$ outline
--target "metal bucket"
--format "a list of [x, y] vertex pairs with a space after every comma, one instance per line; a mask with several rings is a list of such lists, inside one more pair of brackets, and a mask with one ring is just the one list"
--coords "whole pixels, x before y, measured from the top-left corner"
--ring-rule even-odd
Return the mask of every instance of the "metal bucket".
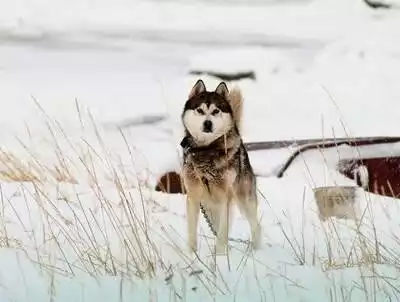
[[340, 219], [351, 219], [356, 220], [358, 216], [359, 212], [359, 208], [356, 202], [356, 186], [328, 186], [324, 187], [318, 187], [313, 189], [315, 198], [317, 205], [319, 213], [319, 218], [323, 221], [329, 218], [334, 217]]

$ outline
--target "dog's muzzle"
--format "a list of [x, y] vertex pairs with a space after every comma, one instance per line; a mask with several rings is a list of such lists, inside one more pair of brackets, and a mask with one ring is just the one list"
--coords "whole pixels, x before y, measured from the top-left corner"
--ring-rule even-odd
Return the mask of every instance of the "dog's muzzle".
[[212, 126], [213, 126], [211, 121], [210, 120], [206, 120], [205, 122], [204, 120], [203, 127], [203, 132], [207, 133], [211, 133], [212, 131]]

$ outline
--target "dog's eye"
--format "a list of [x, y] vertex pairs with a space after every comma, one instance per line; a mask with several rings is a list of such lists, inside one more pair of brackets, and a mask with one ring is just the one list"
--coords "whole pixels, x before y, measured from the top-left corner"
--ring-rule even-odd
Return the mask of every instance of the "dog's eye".
[[214, 109], [211, 114], [213, 115], [217, 115], [220, 111], [219, 109]]
[[199, 108], [195, 111], [197, 111], [197, 113], [201, 114], [199, 115], [203, 115], [206, 113], [202, 110], [204, 109]]

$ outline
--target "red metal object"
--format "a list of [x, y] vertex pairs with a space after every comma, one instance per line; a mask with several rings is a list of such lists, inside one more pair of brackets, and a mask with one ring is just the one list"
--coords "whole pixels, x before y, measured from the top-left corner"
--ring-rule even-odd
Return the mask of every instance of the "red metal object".
[[343, 174], [347, 177], [356, 181], [359, 186], [362, 186], [361, 176], [358, 172], [359, 168], [363, 166], [367, 169], [368, 173], [367, 185], [364, 189], [368, 192], [385, 196], [397, 198], [400, 198], [400, 156], [398, 157], [365, 158], [350, 160], [343, 160], [339, 161], [338, 168], [339, 172]]
[[[292, 147], [298, 147], [282, 166], [280, 170], [277, 172], [276, 177], [281, 178], [294, 160], [302, 153], [311, 150], [315, 149], [336, 147], [340, 145], [358, 146], [380, 144], [395, 143], [400, 142], [400, 137], [356, 137], [348, 138], [335, 138], [313, 139], [277, 141], [255, 142], [244, 143], [246, 148], [249, 152], [253, 151], [274, 149]], [[371, 184], [368, 184], [368, 191], [382, 194], [378, 192], [386, 192], [382, 195], [391, 196], [400, 196], [400, 174], [397, 173], [396, 167], [400, 167], [400, 157], [387, 160], [383, 160], [386, 158], [376, 159], [362, 159], [367, 165]], [[172, 194], [181, 193], [185, 194], [185, 192], [181, 177], [176, 171], [169, 171], [162, 175], [158, 181], [155, 190]], [[354, 169], [359, 166], [358, 161], [350, 160], [339, 163], [342, 168], [338, 171], [353, 179]]]
[[355, 147], [360, 146], [378, 144], [396, 143], [400, 141], [400, 137], [356, 137], [354, 138], [338, 138], [321, 140], [316, 142], [306, 143], [300, 146], [288, 159], [282, 167], [277, 173], [276, 177], [281, 178], [294, 160], [302, 153], [306, 151], [324, 148], [328, 148], [337, 147], [341, 145], [346, 145]]
[[170, 171], [162, 175], [160, 179], [157, 182], [156, 188], [155, 189], [156, 191], [165, 192], [171, 194], [176, 194], [180, 193], [185, 194], [185, 189], [180, 174], [174, 171]]

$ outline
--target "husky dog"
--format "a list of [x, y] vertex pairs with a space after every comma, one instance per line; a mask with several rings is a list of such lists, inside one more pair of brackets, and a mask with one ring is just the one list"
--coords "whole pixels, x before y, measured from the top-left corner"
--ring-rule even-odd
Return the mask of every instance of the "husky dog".
[[212, 225], [216, 233], [216, 254], [222, 254], [227, 251], [228, 237], [230, 222], [230, 213], [232, 202], [236, 202], [241, 213], [248, 221], [251, 229], [253, 247], [258, 249], [260, 242], [260, 235], [261, 229], [258, 219], [258, 203], [256, 191], [256, 179], [245, 148], [240, 135], [240, 125], [242, 116], [242, 96], [239, 89], [233, 89], [230, 93], [225, 83], [221, 82], [214, 91], [207, 91], [203, 81], [199, 79], [193, 87], [186, 102], [181, 116], [185, 131], [185, 136], [181, 143], [183, 150], [183, 167], [182, 172], [184, 185], [187, 193], [187, 226], [189, 247], [193, 252], [197, 252], [197, 228], [201, 205], [211, 214]]

